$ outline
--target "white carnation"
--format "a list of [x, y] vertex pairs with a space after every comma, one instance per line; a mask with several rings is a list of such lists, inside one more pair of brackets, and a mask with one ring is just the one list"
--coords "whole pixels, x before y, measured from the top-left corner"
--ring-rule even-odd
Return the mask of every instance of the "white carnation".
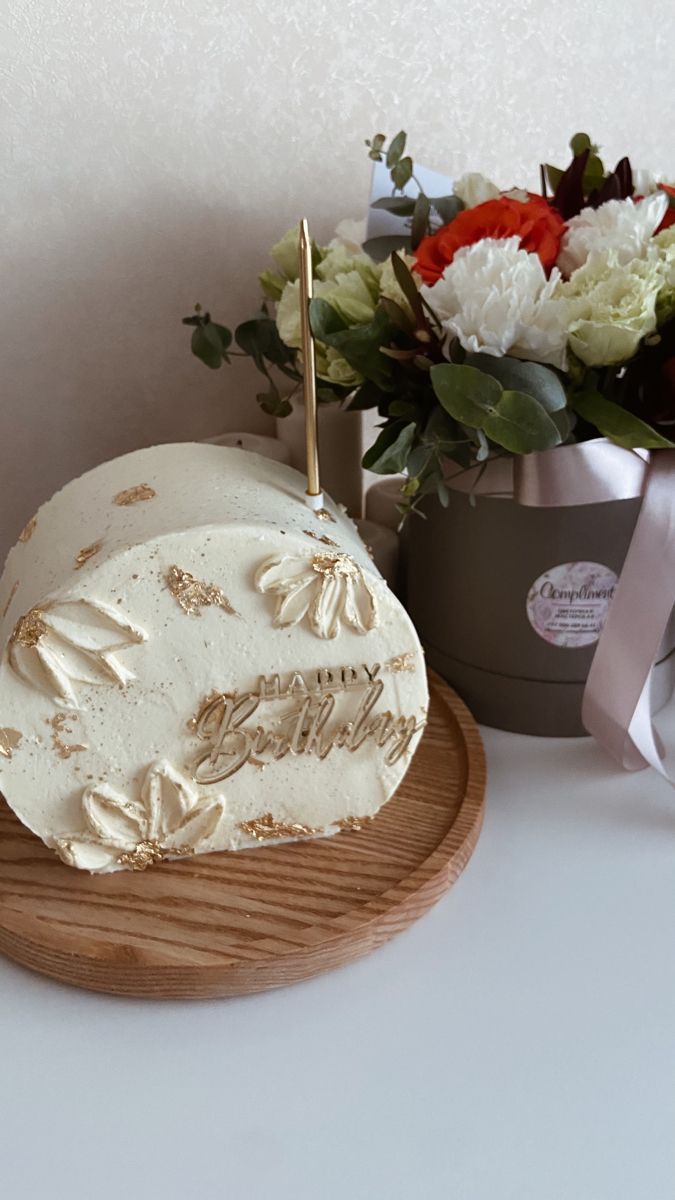
[[561, 277], [555, 268], [548, 280], [538, 256], [521, 249], [518, 237], [504, 239], [485, 239], [459, 250], [439, 281], [431, 287], [422, 287], [421, 292], [450, 334], [456, 336], [466, 351], [486, 353], [498, 357], [508, 355], [565, 368], [566, 320], [566, 304], [553, 296]]
[[569, 276], [586, 262], [592, 252], [604, 253], [615, 252], [619, 266], [644, 256], [650, 239], [661, 222], [668, 206], [667, 196], [661, 191], [648, 196], [636, 203], [631, 198], [607, 201], [598, 208], [584, 208], [579, 214], [568, 221], [557, 263], [564, 275]]
[[479, 172], [470, 172], [462, 175], [455, 183], [453, 189], [455, 195], [462, 201], [466, 208], [471, 208], [499, 196], [500, 192], [496, 185]]

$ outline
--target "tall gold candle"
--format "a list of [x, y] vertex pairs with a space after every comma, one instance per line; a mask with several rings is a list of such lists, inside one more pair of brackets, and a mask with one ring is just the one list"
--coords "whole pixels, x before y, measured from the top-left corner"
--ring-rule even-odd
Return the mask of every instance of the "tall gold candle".
[[299, 254], [300, 266], [299, 283], [303, 364], [303, 392], [305, 408], [305, 427], [307, 474], [308, 483], [307, 490], [308, 502], [312, 508], [322, 509], [323, 501], [319, 472], [316, 383], [315, 364], [315, 347], [309, 319], [309, 305], [313, 292], [313, 275], [311, 241], [307, 221], [304, 217], [300, 223], [299, 236]]

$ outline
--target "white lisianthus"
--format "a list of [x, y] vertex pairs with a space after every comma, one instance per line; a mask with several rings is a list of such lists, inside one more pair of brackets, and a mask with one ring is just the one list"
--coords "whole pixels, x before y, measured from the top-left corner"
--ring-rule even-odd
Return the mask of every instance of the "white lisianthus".
[[564, 368], [567, 333], [565, 304], [553, 296], [561, 278], [556, 268], [548, 280], [538, 256], [521, 249], [518, 237], [505, 239], [485, 239], [459, 250], [439, 281], [431, 287], [422, 287], [421, 292], [450, 334], [456, 336], [466, 351], [486, 353], [498, 357], [508, 355]]
[[656, 192], [637, 202], [629, 198], [622, 200], [609, 200], [596, 209], [587, 207], [568, 221], [557, 263], [563, 274], [568, 277], [586, 262], [592, 252], [607, 253], [611, 251], [616, 254], [619, 264], [626, 264], [645, 255], [650, 239], [661, 222], [668, 206], [667, 196], [661, 192]]
[[675, 317], [675, 224], [655, 236], [650, 247], [650, 258], [654, 256], [660, 274], [661, 284], [656, 304], [657, 324], [661, 325]]
[[594, 253], [569, 281], [559, 285], [557, 295], [567, 303], [569, 326], [569, 345], [576, 356], [588, 366], [610, 366], [622, 364], [634, 356], [642, 339], [656, 331], [656, 300], [663, 283], [663, 275], [655, 255], [651, 254], [647, 259], [636, 258], [625, 264], [615, 250], [604, 254]]
[[366, 238], [366, 231], [367, 223], [365, 219], [361, 220], [346, 218], [339, 222], [336, 227], [335, 236], [329, 244], [329, 249], [342, 244], [351, 255], [361, 254], [363, 243]]
[[469, 172], [464, 174], [454, 183], [453, 192], [463, 203], [466, 208], [472, 208], [488, 200], [498, 197], [500, 193], [496, 185], [485, 176], [478, 172]]

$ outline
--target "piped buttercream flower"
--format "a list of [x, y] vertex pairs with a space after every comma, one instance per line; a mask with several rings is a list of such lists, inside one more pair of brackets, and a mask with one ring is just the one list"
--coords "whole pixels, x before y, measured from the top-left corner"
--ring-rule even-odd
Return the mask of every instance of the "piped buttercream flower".
[[315, 634], [325, 640], [337, 637], [343, 622], [362, 635], [377, 627], [378, 613], [376, 597], [361, 568], [349, 555], [338, 553], [319, 553], [310, 558], [289, 556], [271, 558], [262, 563], [256, 574], [255, 585], [259, 591], [277, 596], [277, 605], [273, 623], [275, 627], [282, 628], [296, 625], [306, 617]]
[[9, 641], [8, 656], [11, 668], [25, 683], [45, 693], [56, 702], [72, 707], [78, 707], [74, 683], [97, 684], [114, 682], [124, 685], [135, 676], [116, 657], [117, 652], [146, 640], [145, 632], [114, 611], [97, 602], [77, 598], [77, 600], [46, 602], [32, 609], [17, 621]]
[[466, 351], [486, 353], [498, 357], [508, 355], [564, 368], [566, 337], [566, 307], [555, 295], [560, 276], [555, 268], [548, 280], [538, 256], [520, 248], [519, 238], [487, 239], [459, 250], [439, 281], [432, 287], [422, 287], [422, 293], [448, 333], [457, 337]]
[[195, 853], [198, 846], [212, 837], [223, 814], [225, 805], [223, 797], [200, 797], [189, 781], [165, 761], [159, 761], [148, 770], [138, 800], [125, 797], [105, 783], [86, 789], [81, 800], [86, 828], [85, 834], [56, 839], [55, 847], [65, 864], [95, 872], [108, 872], [120, 867], [142, 870], [168, 858], [184, 857]]

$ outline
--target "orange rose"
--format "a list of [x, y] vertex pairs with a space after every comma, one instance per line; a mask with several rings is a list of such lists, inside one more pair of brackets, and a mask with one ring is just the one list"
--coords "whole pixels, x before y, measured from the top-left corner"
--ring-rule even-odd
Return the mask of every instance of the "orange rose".
[[528, 193], [529, 199], [525, 202], [505, 196], [490, 200], [459, 213], [454, 220], [423, 240], [417, 248], [415, 269], [427, 283], [432, 285], [440, 278], [458, 250], [486, 238], [500, 239], [517, 236], [523, 249], [538, 254], [545, 269], [550, 270], [556, 261], [565, 224], [558, 212], [541, 196]]

